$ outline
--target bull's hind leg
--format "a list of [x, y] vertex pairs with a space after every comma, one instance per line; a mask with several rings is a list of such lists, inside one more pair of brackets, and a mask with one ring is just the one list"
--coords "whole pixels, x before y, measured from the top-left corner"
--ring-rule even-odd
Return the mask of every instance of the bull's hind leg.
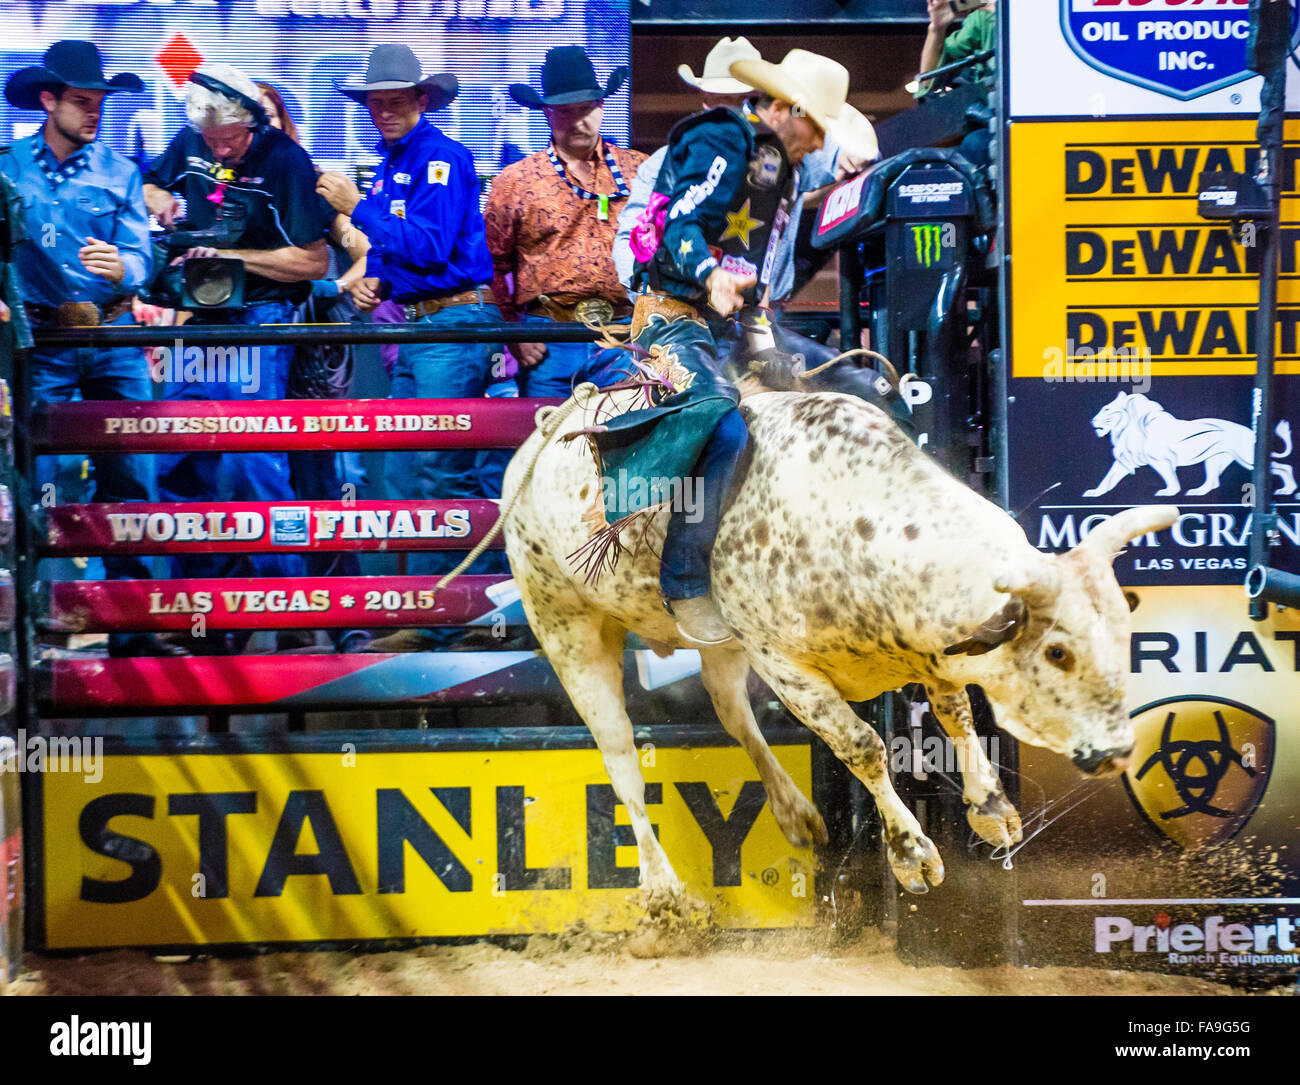
[[593, 734], [617, 797], [627, 810], [638, 848], [641, 888], [648, 894], [647, 907], [652, 913], [662, 907], [671, 907], [681, 900], [683, 887], [649, 821], [631, 721], [627, 715], [623, 690], [623, 649], [626, 630], [613, 621], [592, 610], [576, 599], [567, 607], [554, 597], [548, 599], [545, 615], [532, 605], [526, 586], [521, 588], [530, 625], [574, 706]]
[[891, 866], [900, 883], [912, 893], [927, 893], [928, 885], [940, 885], [945, 873], [938, 851], [896, 793], [888, 776], [885, 746], [873, 729], [853, 712], [825, 676], [818, 671], [761, 654], [751, 659], [752, 665], [794, 715], [826, 742], [834, 754], [871, 792], [882, 818]]
[[963, 798], [967, 805], [966, 816], [973, 830], [986, 842], [995, 846], [1008, 847], [1022, 839], [1021, 821], [1017, 811], [1007, 798], [1000, 780], [980, 745], [973, 723], [973, 716], [969, 698], [964, 689], [951, 694], [941, 694], [927, 687], [931, 710], [953, 742], [957, 753], [957, 761], [963, 777]]
[[747, 688], [749, 662], [743, 651], [732, 646], [701, 650], [703, 684], [726, 731], [742, 746], [757, 768], [776, 819], [787, 839], [797, 846], [807, 846], [814, 841], [823, 845], [829, 840], [825, 825], [815, 806], [801, 793], [785, 769], [776, 758], [760, 731], [752, 710]]

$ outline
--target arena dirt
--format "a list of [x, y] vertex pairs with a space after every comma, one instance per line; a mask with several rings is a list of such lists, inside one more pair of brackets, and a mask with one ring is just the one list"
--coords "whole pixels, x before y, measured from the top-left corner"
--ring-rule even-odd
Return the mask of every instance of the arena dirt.
[[1063, 967], [958, 969], [938, 967], [910, 968], [899, 961], [891, 943], [872, 931], [847, 944], [831, 945], [823, 932], [786, 931], [716, 937], [711, 945], [682, 956], [640, 960], [629, 955], [623, 938], [577, 928], [559, 937], [533, 936], [521, 950], [485, 943], [456, 946], [429, 946], [385, 952], [309, 952], [221, 958], [197, 957], [183, 963], [165, 963], [144, 952], [119, 950], [74, 957], [27, 956], [25, 970], [6, 992], [15, 995], [206, 995], [210, 994], [457, 995], [659, 995], [738, 994], [875, 995], [1242, 994], [1237, 990], [1202, 980], [1157, 974]]

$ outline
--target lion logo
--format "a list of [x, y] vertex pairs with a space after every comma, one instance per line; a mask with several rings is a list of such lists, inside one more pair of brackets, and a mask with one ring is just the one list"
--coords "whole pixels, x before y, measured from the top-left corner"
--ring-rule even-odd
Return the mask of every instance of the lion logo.
[[[1110, 437], [1115, 462], [1098, 486], [1084, 492], [1083, 497], [1097, 497], [1107, 493], [1143, 465], [1152, 468], [1165, 483], [1155, 496], [1172, 496], [1182, 492], [1177, 469], [1204, 463], [1205, 482], [1186, 492], [1188, 496], [1201, 496], [1217, 488], [1222, 472], [1234, 462], [1249, 470], [1253, 469], [1254, 441], [1251, 429], [1240, 424], [1216, 418], [1178, 419], [1146, 395], [1121, 392], [1092, 418], [1092, 425], [1098, 437]], [[1281, 480], [1278, 496], [1295, 493], [1297, 484], [1292, 466], [1277, 461], [1287, 458], [1293, 450], [1290, 422], [1279, 421], [1274, 431], [1285, 447], [1272, 455], [1271, 469]]]

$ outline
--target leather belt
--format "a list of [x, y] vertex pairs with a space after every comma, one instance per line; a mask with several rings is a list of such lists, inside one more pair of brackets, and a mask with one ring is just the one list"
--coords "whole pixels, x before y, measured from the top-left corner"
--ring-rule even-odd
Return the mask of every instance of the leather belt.
[[102, 306], [92, 302], [66, 302], [58, 306], [47, 306], [28, 302], [25, 307], [31, 318], [41, 324], [54, 324], [61, 327], [94, 326], [112, 323], [131, 310], [134, 295], [124, 295]]
[[546, 295], [542, 295], [529, 304], [527, 311], [531, 314], [544, 316], [558, 322], [573, 322], [607, 324], [619, 317], [628, 316], [628, 309], [626, 305], [619, 306], [605, 298], [597, 297], [582, 299], [570, 305], [565, 305]]
[[451, 307], [473, 304], [486, 304], [491, 301], [490, 287], [478, 286], [468, 290], [450, 295], [418, 299], [402, 304], [407, 322], [413, 322], [425, 315], [431, 315]]
[[633, 312], [631, 332], [631, 338], [636, 339], [649, 323], [652, 316], [657, 315], [670, 322], [682, 319], [689, 319], [704, 323], [708, 322], [698, 308], [683, 300], [661, 293], [646, 290], [637, 296]]

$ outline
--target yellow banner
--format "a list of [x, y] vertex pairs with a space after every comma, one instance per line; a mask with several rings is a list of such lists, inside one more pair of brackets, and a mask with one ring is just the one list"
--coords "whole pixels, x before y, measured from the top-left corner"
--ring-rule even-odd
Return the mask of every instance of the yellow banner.
[[[41, 848], [46, 944], [51, 949], [140, 945], [178, 945], [460, 936], [560, 931], [579, 918], [606, 930], [630, 929], [636, 921], [637, 856], [625, 808], [618, 805], [596, 749], [372, 753], [354, 753], [344, 745], [338, 753], [105, 756], [102, 779], [92, 784], [76, 774], [44, 773]], [[752, 763], [740, 748], [657, 749], [647, 745], [639, 750], [650, 816], [674, 867], [694, 895], [714, 905], [717, 922], [724, 927], [757, 928], [811, 925], [813, 915], [812, 852], [789, 846], [777, 826]], [[810, 747], [778, 746], [774, 752], [806, 795], [810, 791]]]
[[[1013, 376], [1055, 379], [1070, 375], [1069, 367], [1149, 351], [1150, 375], [1247, 374], [1254, 372], [1254, 311], [1258, 301], [1258, 250], [1253, 226], [1237, 238], [1230, 223], [1201, 220], [1197, 210], [1200, 175], [1213, 169], [1252, 172], [1258, 157], [1254, 120], [1158, 120], [1012, 124], [1010, 132]], [[1300, 373], [1300, 204], [1295, 153], [1284, 162], [1279, 331], [1278, 373]], [[1287, 140], [1300, 138], [1300, 122], [1288, 124]]]

